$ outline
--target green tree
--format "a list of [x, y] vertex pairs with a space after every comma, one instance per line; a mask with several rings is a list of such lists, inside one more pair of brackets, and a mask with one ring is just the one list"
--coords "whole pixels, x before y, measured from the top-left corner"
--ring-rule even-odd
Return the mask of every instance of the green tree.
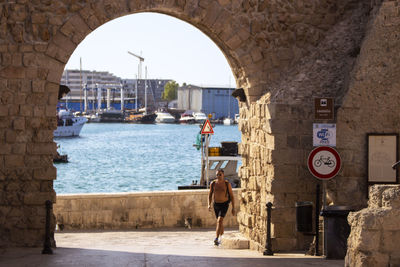
[[177, 90], [179, 86], [179, 84], [174, 81], [170, 81], [165, 85], [164, 89], [164, 93], [163, 91], [162, 97], [164, 100], [171, 101], [176, 99], [177, 97]]

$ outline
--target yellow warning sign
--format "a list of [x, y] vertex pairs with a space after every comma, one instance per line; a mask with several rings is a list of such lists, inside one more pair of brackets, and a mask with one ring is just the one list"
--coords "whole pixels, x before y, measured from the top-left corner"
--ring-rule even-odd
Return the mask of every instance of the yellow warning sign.
[[201, 132], [201, 134], [214, 134], [214, 133], [213, 129], [209, 120], [208, 119], [204, 122]]

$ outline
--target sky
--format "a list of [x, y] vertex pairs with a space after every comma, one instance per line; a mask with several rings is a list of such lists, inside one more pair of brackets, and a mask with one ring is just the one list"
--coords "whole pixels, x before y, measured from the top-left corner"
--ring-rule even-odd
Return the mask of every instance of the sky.
[[128, 51], [141, 56], [145, 59], [142, 72], [144, 76], [146, 66], [149, 79], [172, 79], [181, 85], [185, 83], [201, 86], [230, 86], [235, 87], [235, 81], [230, 67], [223, 53], [211, 39], [195, 27], [181, 20], [165, 15], [154, 13], [139, 13], [115, 19], [101, 26], [88, 35], [78, 46], [71, 56], [65, 68], [70, 69], [80, 69], [80, 57], [82, 61], [82, 70], [106, 71], [125, 79], [134, 79], [138, 73], [138, 65], [139, 61], [136, 57], [129, 55]]

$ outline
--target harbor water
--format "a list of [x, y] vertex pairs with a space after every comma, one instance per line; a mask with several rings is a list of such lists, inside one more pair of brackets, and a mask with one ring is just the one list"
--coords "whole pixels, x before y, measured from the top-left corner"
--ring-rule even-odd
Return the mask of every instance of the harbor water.
[[[193, 146], [196, 142], [196, 137], [200, 130], [199, 125], [161, 124], [148, 124], [98, 123], [89, 123], [84, 126], [79, 137], [67, 138], [55, 138], [55, 142], [60, 146], [59, 153], [68, 155], [69, 163], [54, 164], [57, 168], [57, 178], [54, 184], [56, 194], [75, 193], [128, 192], [177, 190], [178, 186], [191, 184], [193, 180], [200, 181], [201, 163], [201, 153]], [[241, 134], [238, 130], [237, 125], [230, 126], [216, 125], [209, 146], [220, 146], [220, 142], [227, 141], [233, 141], [240, 142]]]

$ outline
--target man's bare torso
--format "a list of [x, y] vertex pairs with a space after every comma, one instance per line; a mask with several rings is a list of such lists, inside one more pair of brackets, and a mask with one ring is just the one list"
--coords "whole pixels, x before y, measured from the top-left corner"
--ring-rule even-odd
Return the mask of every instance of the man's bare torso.
[[222, 203], [228, 201], [228, 196], [227, 191], [228, 189], [225, 180], [220, 181], [220, 180], [216, 179], [214, 183], [214, 202], [218, 203]]

